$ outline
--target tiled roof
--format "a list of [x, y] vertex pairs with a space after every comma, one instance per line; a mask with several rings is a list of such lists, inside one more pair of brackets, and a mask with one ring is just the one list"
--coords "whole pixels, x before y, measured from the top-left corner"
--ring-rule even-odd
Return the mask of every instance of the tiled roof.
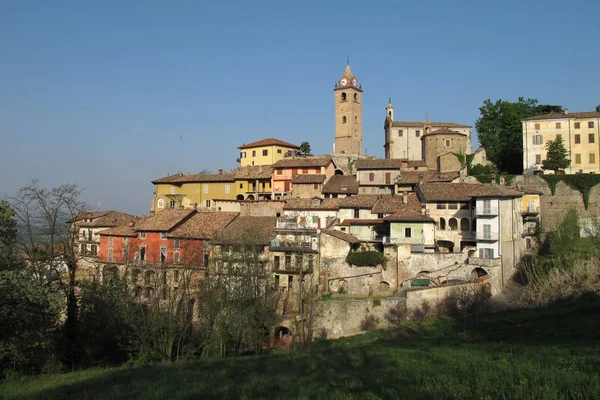
[[332, 236], [345, 241], [351, 244], [356, 244], [361, 243], [361, 240], [354, 236], [350, 234], [341, 231], [329, 229], [325, 230], [322, 230], [322, 233]]
[[331, 157], [327, 156], [328, 157], [300, 157], [288, 159], [280, 160], [273, 165], [273, 169], [290, 168], [319, 167], [326, 167], [332, 161]]
[[434, 223], [435, 221], [434, 219], [428, 216], [416, 211], [410, 210], [402, 210], [394, 213], [384, 218], [384, 220], [391, 222], [421, 222]]
[[290, 143], [274, 138], [267, 138], [258, 141], [242, 145], [237, 148], [243, 149], [259, 147], [275, 145], [297, 149], [301, 148], [294, 144]]
[[292, 184], [310, 184], [319, 183], [317, 184], [323, 183], [327, 175], [323, 174], [300, 174], [295, 176], [292, 180]]
[[196, 210], [184, 209], [166, 209], [158, 213], [141, 221], [135, 225], [136, 230], [141, 231], [157, 231], [168, 232], [193, 214], [197, 212]]
[[[448, 122], [431, 122], [430, 124], [432, 128], [451, 128], [449, 127], [458, 128], [471, 128], [471, 126], [456, 123]], [[425, 122], [411, 121], [393, 121], [392, 124], [393, 127], [423, 127], [427, 124]]]
[[253, 216], [239, 216], [214, 236], [212, 243], [224, 245], [267, 245], [275, 236], [274, 228], [275, 228], [277, 217]]
[[373, 207], [371, 211], [374, 214], [391, 214], [401, 210], [413, 210], [419, 212], [421, 208], [419, 199], [415, 193], [411, 193], [406, 196], [407, 203], [404, 203], [404, 195], [384, 195], [379, 198]]
[[592, 111], [587, 112], [569, 112], [565, 114], [564, 113], [560, 114], [546, 114], [533, 116], [522, 119], [524, 121], [550, 119], [586, 118], [600, 118], [600, 112]]
[[253, 179], [270, 179], [272, 175], [273, 169], [272, 165], [266, 165], [262, 166], [251, 166], [241, 167], [230, 172], [234, 175], [236, 180]]
[[200, 174], [176, 174], [154, 180], [152, 182], [153, 184], [162, 183], [171, 183], [175, 184], [190, 183], [215, 182], [234, 182], [235, 175], [231, 173], [213, 174], [202, 173]]
[[515, 197], [523, 197], [523, 192], [511, 187], [504, 186], [497, 184], [493, 183], [491, 184], [485, 184], [481, 187], [471, 193], [471, 197], [490, 197], [494, 198]]
[[135, 228], [135, 223], [128, 223], [123, 225], [111, 228], [98, 232], [98, 235], [103, 236], [116, 236], [133, 237], [137, 236], [137, 232]]
[[403, 171], [396, 179], [396, 184], [415, 184], [420, 182], [421, 176], [424, 183], [443, 182], [450, 182], [459, 177], [460, 175], [459, 171], [444, 173], [440, 173], [436, 171]]
[[375, 225], [380, 224], [384, 222], [384, 219], [344, 219], [343, 221], [337, 224], [337, 226], [341, 226], [360, 225]]
[[543, 195], [543, 193], [534, 189], [526, 187], [522, 187], [520, 188], [517, 189], [525, 194], [532, 195]]
[[400, 169], [402, 166], [402, 160], [398, 159], [357, 159], [355, 165], [357, 170], [374, 169]]
[[318, 199], [318, 203], [317, 205], [315, 202], [317, 199], [303, 198], [292, 198], [286, 200], [283, 209], [286, 210], [339, 210], [339, 204], [342, 199], [338, 198], [334, 198]]
[[482, 184], [456, 183], [426, 183], [419, 185], [418, 190], [419, 196], [424, 202], [445, 201], [469, 201], [473, 193], [474, 193], [484, 185]]
[[232, 212], [198, 212], [173, 230], [166, 237], [173, 238], [196, 239], [212, 239], [215, 235], [232, 221], [240, 213]]
[[440, 128], [429, 133], [428, 135], [450, 134], [456, 135], [460, 135], [465, 136], [465, 134], [452, 130], [445, 128]]
[[322, 189], [322, 193], [327, 194], [358, 194], [359, 186], [355, 176], [349, 175], [334, 175], [326, 182]]
[[[117, 211], [109, 210], [108, 211], [88, 212], [81, 213], [76, 218], [78, 228], [79, 227], [115, 227], [132, 222], [138, 221], [139, 217]], [[85, 222], [86, 219], [92, 219], [92, 222]]]
[[340, 199], [340, 208], [355, 208], [372, 209], [378, 199], [378, 195], [359, 195], [355, 196], [351, 196]]
[[407, 160], [406, 163], [407, 163], [407, 167], [426, 167], [427, 165], [425, 161], [423, 160]]

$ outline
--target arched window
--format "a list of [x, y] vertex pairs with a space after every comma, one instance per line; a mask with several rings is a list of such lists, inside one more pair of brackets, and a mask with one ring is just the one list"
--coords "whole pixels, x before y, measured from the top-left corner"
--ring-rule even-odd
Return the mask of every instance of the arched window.
[[458, 226], [458, 223], [456, 219], [455, 218], [451, 218], [449, 221], [449, 228], [452, 230], [457, 230]]
[[347, 100], [347, 96], [345, 92], [342, 92], [341, 97], [342, 101], [346, 101]]
[[164, 208], [165, 203], [164, 200], [165, 199], [159, 198], [157, 202], [157, 207], [160, 208]]
[[461, 231], [468, 231], [470, 230], [470, 226], [469, 219], [467, 218], [462, 218], [461, 221], [460, 225]]
[[391, 111], [388, 111], [388, 114], [391, 118], [392, 112]]
[[343, 120], [342, 121], [344, 124], [347, 123], [347, 117], [345, 116], [343, 116]]
[[445, 230], [446, 228], [446, 222], [444, 218], [440, 218], [439, 224], [439, 228], [442, 230]]
[[358, 96], [356, 92], [354, 95], [354, 100], [357, 101], [358, 101]]
[[476, 232], [477, 222], [476, 224], [476, 219], [473, 219], [472, 222], [472, 231], [475, 232]]
[[359, 123], [358, 122], [358, 118], [356, 115], [354, 120], [355, 124]]

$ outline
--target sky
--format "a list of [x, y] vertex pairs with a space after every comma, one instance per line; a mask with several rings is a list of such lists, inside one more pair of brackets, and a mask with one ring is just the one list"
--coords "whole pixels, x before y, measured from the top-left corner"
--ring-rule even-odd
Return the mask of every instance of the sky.
[[84, 188], [83, 197], [92, 208], [113, 209], [146, 216], [153, 196], [152, 180], [177, 172], [191, 173], [237, 168], [238, 146], [272, 136], [293, 143], [310, 142], [314, 154], [331, 153], [334, 136], [333, 84], [343, 75], [347, 58], [363, 89], [363, 152], [383, 158], [385, 108], [391, 95], [396, 120], [447, 121], [473, 125], [485, 98], [515, 101], [519, 96], [535, 98], [544, 104], [558, 104], [572, 111], [591, 111], [600, 103], [600, 51], [600, 1], [424, 1], [308, 1], [298, 2], [270, 1], [52, 1], [4, 0], [0, 2], [0, 197], [10, 196], [34, 178], [45, 188], [73, 182]]

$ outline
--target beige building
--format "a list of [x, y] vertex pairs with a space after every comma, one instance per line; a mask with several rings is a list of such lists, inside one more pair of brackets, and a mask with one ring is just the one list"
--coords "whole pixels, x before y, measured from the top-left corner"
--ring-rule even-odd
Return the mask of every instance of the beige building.
[[523, 166], [524, 172], [542, 169], [542, 163], [546, 158], [548, 140], [552, 141], [561, 136], [564, 144], [569, 153], [571, 164], [566, 170], [567, 173], [600, 173], [600, 112], [566, 112], [562, 114], [548, 114], [529, 117], [522, 120], [523, 138]]
[[[394, 121], [394, 110], [391, 100], [386, 108], [386, 119], [384, 124], [385, 136], [385, 158], [390, 159], [425, 160], [429, 163], [423, 142], [424, 136], [439, 131], [452, 131], [465, 137], [463, 153], [467, 154], [471, 154], [471, 126], [450, 122], [432, 122], [427, 118], [423, 122], [415, 121]], [[435, 158], [445, 153], [449, 150], [437, 154]]]
[[427, 165], [430, 170], [437, 170], [440, 172], [460, 171], [461, 165], [455, 154], [470, 154], [471, 150], [470, 137], [458, 131], [445, 128], [440, 128], [425, 134], [422, 139], [424, 159]]
[[335, 139], [333, 153], [338, 154], [343, 154], [362, 155], [362, 86], [358, 84], [357, 78], [353, 74], [348, 63], [344, 74], [335, 85], [334, 89], [335, 111]]
[[239, 160], [241, 167], [252, 166], [271, 165], [282, 159], [287, 155], [293, 155], [299, 150], [299, 146], [274, 138], [268, 138], [239, 146], [240, 152]]

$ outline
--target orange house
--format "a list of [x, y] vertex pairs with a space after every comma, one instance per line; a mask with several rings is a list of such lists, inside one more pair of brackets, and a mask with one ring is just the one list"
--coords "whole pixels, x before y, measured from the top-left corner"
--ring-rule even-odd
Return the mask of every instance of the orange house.
[[335, 165], [330, 156], [325, 157], [304, 157], [280, 160], [273, 165], [272, 187], [275, 198], [280, 197], [287, 196], [293, 188], [292, 180], [296, 175], [305, 174], [324, 174], [328, 180], [335, 172]]

